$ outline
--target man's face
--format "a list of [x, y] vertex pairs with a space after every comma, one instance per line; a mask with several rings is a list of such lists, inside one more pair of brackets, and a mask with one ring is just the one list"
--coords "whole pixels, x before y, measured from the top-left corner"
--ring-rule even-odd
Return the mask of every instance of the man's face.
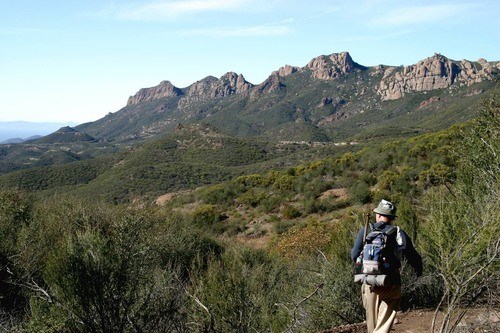
[[379, 221], [384, 222], [388, 222], [393, 221], [391, 220], [393, 219], [388, 216], [383, 215], [376, 213], [376, 220]]

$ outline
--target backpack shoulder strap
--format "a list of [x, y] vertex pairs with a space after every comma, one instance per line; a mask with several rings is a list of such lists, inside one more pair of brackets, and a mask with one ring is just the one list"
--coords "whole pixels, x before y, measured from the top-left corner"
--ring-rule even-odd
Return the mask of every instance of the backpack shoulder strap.
[[374, 230], [374, 224], [372, 222], [368, 222], [367, 224], [368, 228], [365, 228], [363, 236], [363, 244], [366, 244], [367, 242], [367, 237], [370, 232]]
[[398, 246], [399, 249], [402, 250], [406, 249], [406, 237], [404, 232], [398, 227], [397, 228], [397, 234], [396, 238]]
[[383, 232], [387, 235], [391, 235], [398, 230], [398, 227], [394, 226], [391, 226], [388, 228], [387, 229], [386, 231]]

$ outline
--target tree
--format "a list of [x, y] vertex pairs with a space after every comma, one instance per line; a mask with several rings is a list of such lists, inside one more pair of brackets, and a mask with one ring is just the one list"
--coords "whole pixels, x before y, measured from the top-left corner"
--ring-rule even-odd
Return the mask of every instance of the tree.
[[[485, 101], [482, 109], [477, 118], [468, 129], [464, 130], [455, 152], [458, 158], [457, 167], [457, 180], [454, 187], [446, 191], [431, 191], [423, 205], [429, 207], [429, 217], [425, 227], [425, 237], [424, 250], [429, 263], [443, 281], [444, 288], [442, 297], [433, 321], [432, 330], [435, 332], [439, 308], [443, 309], [443, 317], [438, 332], [453, 332], [469, 307], [483, 298], [490, 299], [498, 296], [497, 284], [499, 280], [498, 265], [500, 236], [500, 219], [498, 214], [500, 210], [499, 195], [500, 159], [500, 109], [495, 97]], [[463, 310], [459, 310], [459, 306], [465, 306]]]

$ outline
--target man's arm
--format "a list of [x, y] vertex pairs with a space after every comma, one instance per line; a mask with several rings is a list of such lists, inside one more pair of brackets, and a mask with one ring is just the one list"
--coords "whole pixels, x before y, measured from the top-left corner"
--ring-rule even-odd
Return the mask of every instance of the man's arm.
[[363, 247], [363, 242], [364, 228], [360, 228], [362, 229], [359, 231], [356, 239], [352, 249], [351, 250], [351, 258], [353, 261], [357, 261], [356, 260], [362, 251]]
[[414, 246], [410, 237], [405, 233], [406, 241], [406, 248], [404, 251], [404, 255], [408, 262], [412, 267], [416, 274], [418, 278], [422, 275], [423, 267], [422, 259], [419, 253], [415, 250]]

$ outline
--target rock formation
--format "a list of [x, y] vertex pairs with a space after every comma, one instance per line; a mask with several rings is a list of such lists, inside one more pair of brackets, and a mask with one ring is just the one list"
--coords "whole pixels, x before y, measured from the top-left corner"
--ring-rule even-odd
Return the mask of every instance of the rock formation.
[[390, 67], [386, 68], [382, 79], [377, 90], [382, 100], [394, 100], [402, 97], [409, 92], [428, 91], [438, 89], [447, 88], [454, 84], [468, 85], [492, 78], [492, 73], [500, 68], [500, 64], [490, 64], [485, 59], [480, 59], [477, 64], [464, 60], [457, 62], [449, 59], [439, 54], [435, 55], [421, 61], [414, 65], [406, 66], [402, 68]]
[[434, 104], [437, 102], [441, 100], [441, 98], [436, 96], [433, 96], [427, 100], [425, 100], [420, 103], [418, 108], [420, 109], [428, 107], [429, 105]]
[[189, 86], [186, 90], [185, 96], [179, 101], [179, 107], [184, 107], [192, 102], [220, 98], [235, 94], [243, 93], [250, 90], [254, 85], [245, 80], [243, 75], [232, 72], [228, 72], [219, 79], [212, 76], [210, 76]]
[[[195, 102], [221, 98], [236, 94], [247, 94], [252, 98], [257, 98], [263, 94], [286, 88], [286, 77], [298, 72], [310, 72], [312, 78], [320, 80], [331, 80], [348, 75], [353, 75], [355, 71], [363, 71], [367, 69], [353, 61], [348, 52], [342, 52], [317, 57], [313, 59], [304, 67], [285, 65], [274, 72], [263, 82], [257, 86], [246, 81], [243, 75], [230, 72], [223, 75], [220, 79], [210, 76], [194, 83], [187, 88], [181, 89], [174, 86], [168, 81], [163, 81], [157, 86], [150, 88], [143, 88], [136, 94], [128, 99], [127, 105], [134, 105], [156, 99], [172, 97], [179, 97], [178, 107], [183, 108]], [[401, 67], [379, 65], [371, 68], [370, 75], [373, 79], [381, 77], [380, 82], [376, 82], [375, 90], [382, 100], [393, 100], [401, 98], [407, 93], [433, 90], [447, 88], [453, 85], [469, 85], [483, 81], [493, 79], [500, 70], [500, 62], [490, 63], [484, 59], [480, 59], [476, 62], [471, 62], [467, 60], [455, 61], [438, 54], [412, 65]], [[319, 104], [324, 107], [329, 102], [323, 101]]]
[[282, 82], [280, 78], [280, 76], [277, 71], [275, 71], [263, 82], [254, 89], [250, 94], [251, 98], [256, 98], [264, 94], [283, 89], [286, 87]]
[[241, 93], [247, 91], [253, 87], [253, 85], [245, 80], [244, 76], [240, 74], [239, 75], [233, 72], [228, 72], [220, 78], [218, 84], [215, 88], [211, 93], [210, 98], [218, 98], [227, 96], [233, 94]]
[[168, 81], [162, 81], [158, 86], [140, 89], [138, 93], [128, 99], [127, 105], [133, 105], [161, 98], [176, 97], [181, 97], [179, 104], [180, 108], [194, 101], [198, 101], [224, 97], [230, 95], [245, 92], [251, 89], [253, 85], [245, 80], [243, 75], [232, 72], [228, 72], [219, 79], [215, 77], [211, 76], [196, 82], [184, 89], [177, 88]]
[[295, 66], [285, 65], [278, 70], [278, 75], [282, 77], [285, 77], [296, 72], [300, 70], [302, 68]]
[[[438, 54], [408, 66], [392, 66], [382, 65], [367, 67], [355, 63], [347, 51], [314, 58], [302, 67], [287, 65], [276, 70], [261, 83], [255, 86], [250, 83], [240, 74], [229, 72], [219, 77], [209, 76], [181, 89], [175, 87], [166, 80], [155, 87], [142, 89], [128, 100], [129, 106], [94, 123], [82, 124], [77, 129], [103, 140], [127, 140], [146, 139], [165, 132], [181, 129], [177, 124], [188, 124], [202, 121], [225, 126], [232, 134], [241, 135], [299, 136], [321, 138], [334, 128], [323, 128], [352, 119], [347, 125], [350, 131], [353, 126], [366, 127], [378, 121], [377, 112], [383, 114], [388, 123], [395, 121], [397, 126], [404, 120], [400, 117], [415, 120], [415, 124], [409, 124], [408, 128], [419, 130], [431, 122], [424, 117], [432, 117], [434, 111], [443, 111], [443, 115], [449, 115], [455, 119], [465, 119], [469, 116], [473, 100], [479, 100], [481, 96], [474, 97], [461, 105], [467, 98], [496, 89], [493, 81], [498, 80], [500, 72], [500, 62], [489, 62], [483, 59], [476, 61], [455, 61]], [[302, 124], [297, 128], [300, 133], [293, 133], [294, 126], [293, 121]], [[386, 103], [385, 101], [403, 98], [397, 103]], [[445, 123], [440, 113], [439, 121]]]
[[205, 78], [194, 83], [187, 88], [186, 89], [186, 96], [190, 99], [201, 99], [205, 97], [210, 95], [212, 90], [214, 90], [217, 85], [219, 80], [213, 76], [209, 76]]
[[149, 88], [143, 88], [138, 91], [134, 96], [129, 97], [127, 105], [135, 105], [144, 102], [150, 101], [156, 99], [167, 97], [175, 97], [180, 96], [183, 94], [182, 90], [172, 85], [170, 81], [162, 81], [159, 85]]
[[193, 100], [202, 100], [210, 98], [219, 98], [247, 91], [253, 87], [253, 85], [245, 80], [244, 76], [240, 74], [239, 75], [233, 72], [228, 72], [219, 79], [212, 76], [210, 76], [202, 80], [195, 83], [187, 88], [186, 97]]
[[348, 52], [343, 52], [339, 53], [335, 53], [328, 56], [323, 55], [313, 59], [307, 64], [305, 68], [312, 71], [312, 77], [323, 80], [328, 80], [332, 79], [348, 74], [356, 68], [361, 67], [353, 61], [351, 57]]

